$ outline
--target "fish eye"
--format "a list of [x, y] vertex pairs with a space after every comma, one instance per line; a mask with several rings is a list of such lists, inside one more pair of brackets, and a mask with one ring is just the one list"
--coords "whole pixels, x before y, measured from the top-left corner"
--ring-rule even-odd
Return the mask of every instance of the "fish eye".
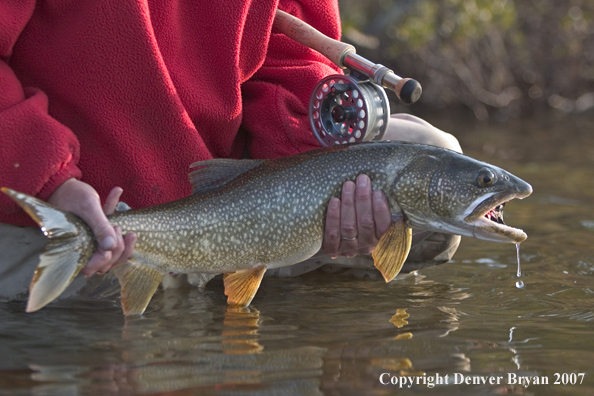
[[480, 186], [483, 187], [487, 187], [493, 184], [496, 178], [495, 174], [489, 169], [488, 168], [484, 168], [479, 171], [479, 172], [477, 180]]

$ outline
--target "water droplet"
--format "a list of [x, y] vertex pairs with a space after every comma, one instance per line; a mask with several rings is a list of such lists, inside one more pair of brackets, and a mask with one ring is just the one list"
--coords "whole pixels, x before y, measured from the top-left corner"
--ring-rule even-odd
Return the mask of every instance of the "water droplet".
[[[521, 277], [520, 258], [520, 244], [516, 244], [517, 254], [517, 261], [518, 265], [517, 272], [517, 276], [518, 278]], [[516, 287], [519, 289], [524, 288], [524, 282], [520, 280], [516, 282]]]
[[521, 277], [520, 259], [520, 244], [516, 244], [517, 254], [517, 261], [518, 265], [517, 272], [517, 277]]
[[523, 288], [524, 288], [524, 282], [522, 281], [517, 281], [516, 283], [516, 287], [520, 289]]

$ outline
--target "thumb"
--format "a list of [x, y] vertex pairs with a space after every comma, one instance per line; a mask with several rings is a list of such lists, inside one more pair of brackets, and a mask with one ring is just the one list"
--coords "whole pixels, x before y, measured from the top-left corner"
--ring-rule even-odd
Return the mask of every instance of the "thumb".
[[81, 217], [89, 226], [92, 230], [96, 238], [100, 248], [104, 250], [111, 250], [115, 248], [117, 244], [116, 239], [116, 234], [114, 229], [107, 219], [100, 205], [99, 201], [88, 210]]
[[108, 227], [103, 226], [97, 227], [99, 228], [94, 229], [94, 233], [98, 241], [100, 247], [104, 250], [111, 250], [115, 248], [116, 244], [115, 233], [111, 225], [106, 226]]

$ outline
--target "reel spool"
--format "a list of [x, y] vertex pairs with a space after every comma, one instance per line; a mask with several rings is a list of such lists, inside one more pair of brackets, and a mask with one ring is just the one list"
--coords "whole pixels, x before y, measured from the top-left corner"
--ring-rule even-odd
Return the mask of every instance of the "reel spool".
[[381, 139], [387, 128], [390, 111], [388, 99], [385, 90], [380, 86], [368, 80], [360, 80], [352, 75], [330, 75], [319, 82], [312, 94], [309, 105], [310, 123], [315, 136], [323, 146], [352, 143]]

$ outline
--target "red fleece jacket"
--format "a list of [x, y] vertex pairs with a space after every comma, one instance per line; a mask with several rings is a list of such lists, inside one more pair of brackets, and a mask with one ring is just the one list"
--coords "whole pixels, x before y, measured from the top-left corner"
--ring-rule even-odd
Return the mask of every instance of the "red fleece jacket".
[[[279, 33], [271, 32], [275, 9], [280, 8], [306, 21], [330, 37], [340, 38], [340, 25], [336, 0], [308, 0], [214, 1], [150, 0], [0, 1], [0, 185], [46, 199], [68, 178], [75, 177], [92, 185], [104, 200], [113, 186], [124, 188], [123, 200], [135, 209], [181, 198], [192, 193], [187, 177], [190, 163], [215, 157], [240, 158], [246, 145], [252, 158], [270, 158], [290, 155], [319, 146], [309, 129], [307, 109], [310, 94], [320, 78], [338, 71], [324, 57]], [[32, 224], [25, 214], [4, 195], [0, 194], [0, 222], [24, 225]]]

